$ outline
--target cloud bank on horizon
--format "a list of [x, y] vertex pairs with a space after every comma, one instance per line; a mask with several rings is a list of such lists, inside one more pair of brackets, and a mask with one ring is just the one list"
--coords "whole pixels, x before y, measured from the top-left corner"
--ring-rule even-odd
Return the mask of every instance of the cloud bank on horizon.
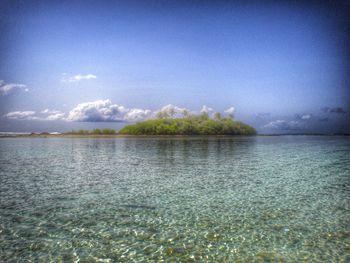
[[[213, 109], [205, 105], [204, 104], [199, 112], [194, 111], [169, 104], [157, 110], [153, 111], [148, 109], [132, 108], [127, 108], [121, 105], [114, 104], [108, 99], [104, 100], [99, 100], [77, 104], [73, 109], [66, 113], [56, 110], [45, 109], [39, 112], [31, 111], [15, 111], [4, 114], [3, 117], [8, 119], [17, 120], [30, 120], [53, 121], [62, 120], [60, 121], [77, 122], [133, 122], [140, 121], [152, 118], [177, 118], [186, 117], [192, 114], [205, 113], [210, 116], [214, 113]], [[231, 107], [225, 111], [229, 115], [233, 115], [234, 111], [234, 107]]]
[[[260, 131], [266, 131], [274, 133], [323, 133], [322, 127], [328, 131], [326, 132], [338, 133], [342, 133], [344, 129], [344, 126], [338, 126], [339, 124], [342, 125], [350, 118], [349, 114], [341, 107], [325, 107], [320, 109], [317, 113], [296, 114], [293, 116], [286, 116], [283, 118], [279, 118], [271, 120], [272, 117], [271, 114], [262, 114], [262, 116], [258, 115], [257, 117], [265, 121], [271, 119], [265, 124], [260, 127]], [[328, 109], [325, 111], [324, 109]]]

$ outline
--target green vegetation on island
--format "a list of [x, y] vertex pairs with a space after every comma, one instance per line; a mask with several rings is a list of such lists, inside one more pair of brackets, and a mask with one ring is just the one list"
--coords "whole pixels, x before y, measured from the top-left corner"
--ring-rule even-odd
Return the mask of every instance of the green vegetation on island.
[[256, 131], [253, 127], [241, 122], [232, 120], [232, 117], [228, 118], [221, 118], [221, 116], [218, 112], [214, 117], [214, 119], [209, 118], [207, 114], [202, 114], [198, 116], [189, 116], [182, 118], [162, 118], [147, 120], [123, 127], [119, 132], [119, 134], [130, 135], [255, 135]]

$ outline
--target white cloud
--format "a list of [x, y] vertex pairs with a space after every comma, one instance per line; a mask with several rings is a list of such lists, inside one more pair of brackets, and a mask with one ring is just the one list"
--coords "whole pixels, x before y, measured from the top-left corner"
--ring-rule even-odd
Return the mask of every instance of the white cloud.
[[[33, 111], [21, 111], [11, 112], [5, 115], [6, 118], [13, 119], [24, 120], [22, 119], [38, 120], [55, 121], [60, 120], [64, 121], [89, 122], [118, 122], [129, 121], [133, 122], [153, 118], [176, 118], [185, 117], [195, 113], [185, 108], [183, 108], [169, 104], [156, 111], [152, 111], [147, 109], [133, 108], [127, 108], [120, 105], [114, 104], [108, 99], [106, 100], [99, 100], [81, 103], [77, 105], [67, 113], [56, 110], [45, 109], [37, 113]], [[203, 113], [212, 113], [213, 109], [204, 105], [200, 112]], [[234, 112], [234, 108], [232, 107], [225, 112]]]
[[10, 112], [4, 115], [3, 117], [10, 119], [17, 120], [46, 120], [50, 121], [57, 120], [65, 120], [65, 113], [56, 110], [52, 110], [46, 109], [37, 114], [35, 111], [18, 111]]
[[56, 114], [61, 113], [61, 112], [57, 110], [52, 110], [46, 109], [44, 110], [43, 110], [39, 113], [46, 114]]
[[0, 96], [4, 96], [16, 90], [23, 90], [27, 92], [30, 89], [26, 88], [26, 85], [22, 84], [11, 83], [7, 84], [2, 80], [0, 80]]
[[305, 114], [301, 116], [302, 121], [303, 120], [307, 120], [312, 118], [312, 115], [310, 114]]
[[224, 112], [230, 116], [232, 116], [233, 118], [235, 111], [235, 109], [232, 105], [231, 107], [225, 110]]
[[295, 119], [305, 121], [312, 119], [313, 115], [311, 114], [305, 114], [299, 115], [301, 114], [295, 114]]
[[187, 116], [191, 112], [185, 108], [181, 108], [170, 104], [165, 106], [158, 110], [152, 112], [152, 111], [147, 109], [133, 108], [127, 108], [121, 105], [113, 104], [110, 100], [100, 100], [78, 104], [77, 106], [70, 111], [66, 119], [68, 121], [96, 122], [110, 122], [133, 121], [139, 121], [151, 118], [155, 118], [159, 117], [166, 118], [173, 118]]
[[291, 120], [293, 121], [279, 120], [275, 120], [277, 121], [272, 121], [269, 123], [263, 126], [265, 128], [270, 128], [276, 130], [285, 130], [283, 131], [289, 130], [293, 130], [302, 128], [302, 123], [301, 123], [297, 121]]
[[155, 111], [153, 115], [155, 115], [152, 117], [169, 118], [176, 118], [184, 116], [186, 116], [191, 113], [190, 112], [189, 110], [185, 108], [181, 108], [173, 105], [172, 104], [168, 104], [160, 109], [160, 110]]
[[122, 106], [116, 104], [112, 104], [111, 100], [98, 100], [93, 102], [88, 102], [79, 104], [69, 112], [68, 116], [65, 120], [71, 121], [94, 122], [107, 122], [130, 121], [134, 121], [144, 119], [150, 116], [151, 112], [150, 110], [136, 109], [129, 109]]
[[65, 114], [63, 113], [54, 113], [56, 114], [52, 114], [44, 118], [44, 120], [54, 121], [55, 120], [64, 120], [65, 116]]
[[282, 126], [286, 125], [287, 121], [283, 120], [275, 120], [277, 121], [272, 121], [262, 127], [267, 128], [271, 128], [276, 129], [280, 127], [281, 126]]
[[63, 112], [56, 110], [45, 109], [37, 113], [34, 111], [17, 111], [8, 113], [3, 116], [8, 119], [25, 120], [40, 120], [55, 121], [59, 120], [68, 121], [93, 122], [107, 122], [130, 121], [138, 121], [146, 119], [150, 117], [152, 113], [150, 110], [144, 109], [133, 108], [129, 109], [122, 106], [116, 104], [112, 104], [111, 100], [97, 100], [97, 101], [81, 103], [75, 107], [67, 114]]
[[41, 116], [37, 118], [40, 120], [47, 120], [52, 121], [61, 120], [65, 120], [65, 113], [61, 112], [62, 111], [46, 109], [39, 112], [43, 115], [45, 115], [46, 116]]
[[10, 112], [4, 115], [5, 118], [19, 120], [32, 120], [39, 119], [33, 115], [35, 115], [35, 111], [13, 111], [15, 112]]
[[205, 105], [203, 105], [201, 110], [199, 111], [202, 113], [208, 113], [213, 112], [213, 109], [209, 107], [208, 107]]
[[200, 109], [200, 113], [204, 113], [209, 114], [213, 112], [214, 110], [212, 108], [208, 107], [205, 105], [203, 105], [201, 111]]
[[124, 120], [131, 121], [138, 121], [146, 119], [151, 115], [151, 111], [150, 110], [136, 109], [130, 109], [124, 116]]
[[65, 82], [78, 82], [84, 80], [88, 80], [95, 79], [98, 77], [95, 75], [91, 74], [81, 75], [83, 74], [74, 75], [76, 76], [67, 77], [66, 74], [63, 74], [63, 76], [62, 81]]
[[69, 112], [67, 120], [72, 121], [89, 121], [93, 122], [104, 121], [121, 121], [125, 110], [124, 106], [119, 106], [115, 104], [112, 104], [110, 100], [99, 100], [92, 102], [87, 102], [79, 104]]
[[234, 114], [235, 110], [235, 109], [233, 106], [229, 108], [224, 111], [225, 113], [230, 114]]

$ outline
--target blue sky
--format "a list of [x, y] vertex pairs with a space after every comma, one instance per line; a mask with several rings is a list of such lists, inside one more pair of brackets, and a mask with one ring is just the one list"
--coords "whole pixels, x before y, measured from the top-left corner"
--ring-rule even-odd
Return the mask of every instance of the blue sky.
[[151, 117], [169, 103], [180, 113], [185, 108], [196, 113], [201, 111], [204, 105], [222, 113], [233, 106], [235, 118], [251, 124], [261, 133], [318, 132], [350, 132], [349, 106], [348, 55], [349, 33], [347, 11], [349, 6], [345, 4], [302, 5], [289, 2], [258, 2], [149, 1], [1, 1], [0, 6], [0, 30], [2, 34], [0, 44], [0, 131], [67, 130], [81, 128], [110, 127], [119, 128], [127, 123]]

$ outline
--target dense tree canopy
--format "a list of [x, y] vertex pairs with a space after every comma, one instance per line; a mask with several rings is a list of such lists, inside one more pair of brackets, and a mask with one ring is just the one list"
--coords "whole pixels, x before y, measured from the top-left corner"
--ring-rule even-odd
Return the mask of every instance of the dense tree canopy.
[[203, 115], [201, 116], [193, 116], [182, 118], [163, 118], [143, 121], [135, 124], [126, 126], [119, 131], [120, 134], [137, 135], [252, 135], [256, 134], [256, 130], [252, 127], [248, 125], [230, 118], [221, 118], [221, 116], [216, 116], [215, 120]]

